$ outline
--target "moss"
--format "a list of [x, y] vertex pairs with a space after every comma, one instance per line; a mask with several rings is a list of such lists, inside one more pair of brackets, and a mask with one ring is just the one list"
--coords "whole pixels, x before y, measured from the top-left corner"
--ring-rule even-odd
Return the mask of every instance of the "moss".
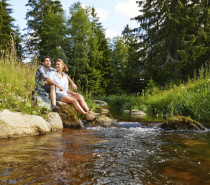
[[169, 118], [168, 118], [166, 122], [166, 123], [163, 124], [162, 123], [161, 128], [168, 130], [205, 130], [205, 129], [198, 121], [194, 120], [189, 117], [181, 116], [173, 116]]

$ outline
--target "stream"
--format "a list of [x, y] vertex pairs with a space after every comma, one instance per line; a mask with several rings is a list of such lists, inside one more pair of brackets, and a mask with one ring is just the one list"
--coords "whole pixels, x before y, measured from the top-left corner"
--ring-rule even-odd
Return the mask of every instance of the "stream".
[[5, 139], [0, 139], [0, 184], [19, 184], [43, 184], [47, 185], [62, 184], [101, 184], [150, 185], [162, 185], [166, 184], [177, 185], [210, 185], [210, 136], [209, 131], [189, 132], [180, 131], [176, 132], [163, 131], [155, 123], [145, 125], [139, 122], [120, 121], [119, 127], [105, 128], [95, 127], [84, 129], [66, 129], [62, 132], [49, 134], [41, 136]]

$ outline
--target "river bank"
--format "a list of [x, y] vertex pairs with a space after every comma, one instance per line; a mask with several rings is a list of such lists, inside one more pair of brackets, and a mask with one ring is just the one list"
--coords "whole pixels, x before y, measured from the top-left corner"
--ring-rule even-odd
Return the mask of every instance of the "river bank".
[[[93, 99], [105, 100], [109, 105], [110, 113], [121, 113], [125, 110], [139, 109], [140, 110], [147, 113], [148, 116], [151, 115], [161, 119], [164, 119], [174, 115], [178, 115], [189, 116], [205, 125], [206, 127], [210, 127], [210, 108], [209, 104], [210, 100], [210, 75], [209, 71], [200, 71], [200, 79], [191, 79], [185, 84], [181, 84], [178, 86], [174, 85], [170, 87], [164, 88], [153, 87], [135, 95], [123, 95], [119, 96], [115, 95], [107, 96], [94, 97], [89, 94], [83, 94], [88, 105], [94, 110], [98, 107], [97, 106]], [[46, 119], [49, 111], [46, 107], [32, 106], [31, 101], [31, 97], [35, 82], [34, 79], [37, 66], [36, 63], [24, 64], [26, 63], [18, 62], [9, 56], [0, 60], [1, 69], [0, 72], [0, 110], [8, 109], [15, 112], [21, 112], [40, 116]]]
[[166, 89], [154, 87], [148, 92], [144, 92], [138, 95], [122, 95], [118, 96], [116, 95], [95, 97], [107, 102], [110, 107], [110, 111], [115, 114], [122, 114], [124, 110], [128, 110], [137, 109], [141, 110], [145, 112], [149, 115], [155, 116], [158, 119], [165, 119], [170, 117], [174, 115], [181, 116], [179, 115], [190, 117], [200, 122], [206, 126], [210, 128], [210, 104], [209, 106], [210, 98], [210, 74], [209, 72], [200, 79], [194, 79], [190, 80], [185, 84], [181, 84], [178, 86], [175, 85]]

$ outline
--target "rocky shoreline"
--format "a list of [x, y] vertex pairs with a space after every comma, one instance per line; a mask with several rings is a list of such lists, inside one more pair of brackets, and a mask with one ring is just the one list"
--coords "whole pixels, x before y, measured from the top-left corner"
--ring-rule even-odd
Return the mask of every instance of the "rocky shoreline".
[[[30, 136], [43, 135], [48, 133], [57, 131], [61, 131], [65, 128], [77, 128], [94, 127], [98, 126], [105, 127], [118, 126], [117, 121], [107, 116], [109, 113], [109, 111], [107, 103], [99, 100], [95, 101], [98, 106], [98, 112], [100, 112], [100, 116], [98, 116], [96, 120], [89, 122], [80, 119], [76, 110], [70, 105], [62, 102], [58, 102], [59, 108], [59, 113], [54, 112], [50, 112], [46, 120], [39, 116], [26, 114], [19, 112], [13, 112], [7, 109], [0, 112], [0, 139], [3, 138], [19, 137]], [[206, 128], [196, 121], [190, 118], [182, 116], [174, 116], [170, 118], [165, 122], [161, 124], [160, 127], [165, 130], [205, 130]], [[132, 116], [133, 115], [145, 116], [146, 114], [141, 111], [137, 110], [133, 110], [129, 112]]]

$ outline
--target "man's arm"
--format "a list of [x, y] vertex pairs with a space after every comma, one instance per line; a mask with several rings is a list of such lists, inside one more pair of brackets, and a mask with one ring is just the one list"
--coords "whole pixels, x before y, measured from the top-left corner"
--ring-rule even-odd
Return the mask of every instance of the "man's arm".
[[71, 80], [69, 76], [65, 73], [66, 76], [72, 88], [72, 90], [77, 90], [77, 87], [75, 83]]
[[63, 91], [63, 87], [54, 82], [51, 78], [49, 78], [49, 77], [45, 79], [47, 83], [48, 84], [45, 83], [46, 86], [47, 84], [51, 85], [55, 85], [58, 89], [59, 88], [60, 91]]
[[63, 91], [63, 87], [56, 83], [50, 78], [48, 77], [44, 70], [44, 67], [40, 67], [38, 70], [39, 74], [41, 77], [42, 78], [48, 83], [43, 85], [45, 85], [49, 84], [50, 85], [54, 85], [58, 88], [59, 88], [60, 91]]

